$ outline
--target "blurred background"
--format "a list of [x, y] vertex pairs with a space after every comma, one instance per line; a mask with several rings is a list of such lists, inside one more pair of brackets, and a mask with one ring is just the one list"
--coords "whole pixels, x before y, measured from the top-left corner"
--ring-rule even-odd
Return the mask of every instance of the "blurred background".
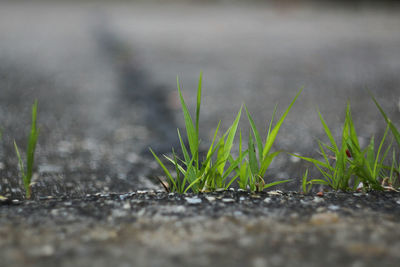
[[[301, 87], [305, 89], [289, 115], [276, 142], [275, 147], [304, 155], [317, 155], [317, 139], [326, 140], [316, 112], [318, 108], [335, 134], [340, 135], [347, 100], [351, 102], [353, 115], [362, 145], [367, 144], [372, 135], [380, 136], [386, 126], [369, 96], [368, 89], [374, 94], [392, 119], [400, 126], [400, 9], [397, 1], [313, 1], [291, 0], [251, 1], [247, 0], [195, 1], [184, 0], [168, 1], [1, 1], [0, 6], [0, 125], [4, 136], [0, 144], [0, 195], [19, 197], [23, 195], [13, 144], [14, 139], [23, 148], [26, 144], [30, 123], [31, 106], [35, 98], [39, 101], [39, 123], [41, 130], [38, 147], [35, 191], [37, 196], [66, 194], [77, 195], [98, 192], [124, 192], [140, 189], [160, 188], [150, 178], [161, 173], [154, 161], [147, 153], [149, 145], [159, 153], [170, 151], [177, 144], [176, 127], [183, 127], [183, 120], [176, 94], [176, 74], [180, 77], [189, 106], [194, 107], [198, 75], [203, 70], [203, 101], [200, 130], [205, 145], [220, 119], [225, 130], [229, 126], [242, 103], [246, 103], [260, 129], [266, 129], [276, 103], [280, 116]], [[268, 181], [292, 177], [298, 180], [281, 188], [299, 190], [299, 178], [309, 165], [283, 153], [274, 162], [266, 177]], [[246, 132], [250, 126], [243, 116], [240, 127]], [[314, 178], [318, 173], [310, 172]]]

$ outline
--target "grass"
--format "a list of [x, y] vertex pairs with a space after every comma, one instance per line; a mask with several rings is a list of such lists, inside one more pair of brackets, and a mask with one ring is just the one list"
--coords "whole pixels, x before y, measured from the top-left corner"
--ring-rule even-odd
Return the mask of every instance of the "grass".
[[[185, 143], [179, 130], [178, 133], [183, 159], [178, 158], [174, 150], [171, 157], [164, 155], [164, 158], [174, 166], [175, 175], [167, 168], [163, 162], [154, 152], [150, 147], [150, 150], [154, 157], [165, 173], [168, 185], [167, 190], [172, 192], [185, 193], [190, 190], [194, 193], [221, 190], [226, 190], [235, 181], [239, 178], [238, 185], [244, 189], [250, 189], [250, 191], [260, 191], [272, 186], [290, 181], [288, 180], [273, 182], [266, 184], [263, 178], [272, 161], [281, 151], [271, 152], [271, 148], [286, 117], [301, 92], [301, 90], [272, 129], [272, 124], [276, 109], [275, 109], [267, 134], [264, 144], [250, 114], [245, 106], [246, 112], [253, 134], [249, 134], [248, 149], [243, 150], [241, 130], [239, 133], [239, 157], [235, 159], [232, 157], [231, 153], [238, 130], [238, 127], [242, 111], [242, 107], [238, 112], [234, 121], [222, 137], [218, 138], [221, 121], [214, 132], [214, 136], [210, 146], [207, 151], [205, 159], [201, 160], [199, 157], [199, 147], [200, 143], [199, 134], [199, 122], [201, 102], [202, 84], [202, 73], [200, 75], [197, 92], [197, 100], [195, 121], [192, 117], [188, 109], [182, 94], [179, 79], [177, 79], [177, 83], [178, 91], [184, 118], [188, 147]], [[254, 146], [253, 135], [257, 146], [259, 156], [257, 158]]]
[[233, 123], [225, 133], [217, 140], [220, 124], [216, 128], [213, 139], [204, 160], [199, 159], [199, 147], [200, 143], [199, 134], [199, 122], [201, 102], [202, 84], [202, 74], [200, 74], [198, 85], [197, 95], [196, 116], [194, 122], [184, 100], [178, 77], [177, 80], [177, 85], [184, 118], [188, 147], [186, 145], [179, 130], [178, 135], [184, 159], [178, 158], [174, 150], [172, 153], [173, 157], [163, 156], [174, 165], [176, 174], [174, 177], [158, 156], [150, 149], [151, 152], [164, 171], [168, 179], [168, 190], [173, 192], [184, 193], [190, 190], [196, 193], [207, 191], [214, 191], [220, 189], [226, 189], [231, 185], [235, 178], [228, 180], [238, 162], [231, 164], [227, 169], [227, 164], [233, 144], [241, 114], [241, 108], [239, 111]]
[[[271, 120], [266, 131], [266, 135], [263, 139], [246, 105], [241, 107], [231, 125], [224, 133], [220, 133], [221, 120], [217, 125], [210, 145], [203, 157], [199, 152], [201, 140], [199, 130], [202, 89], [202, 73], [200, 73], [197, 89], [197, 97], [195, 115], [191, 115], [184, 98], [178, 77], [177, 80], [178, 92], [184, 119], [185, 131], [185, 139], [178, 128], [177, 132], [180, 143], [181, 157], [173, 150], [170, 156], [165, 155], [160, 159], [150, 147], [152, 154], [165, 173], [168, 184], [162, 183], [169, 192], [186, 193], [190, 191], [195, 193], [227, 190], [235, 181], [241, 189], [258, 192], [273, 186], [291, 181], [285, 180], [266, 182], [265, 176], [272, 162], [282, 151], [273, 151], [273, 145], [286, 118], [302, 91], [299, 91], [274, 126], [277, 107], [275, 107]], [[398, 186], [400, 182], [400, 160], [392, 142], [387, 141], [390, 132], [399, 152], [400, 148], [400, 132], [389, 118], [375, 98], [371, 95], [373, 101], [386, 122], [387, 126], [382, 138], [378, 141], [372, 136], [368, 145], [362, 149], [352, 118], [350, 104], [347, 104], [342, 132], [340, 140], [336, 141], [322, 114], [318, 111], [320, 121], [329, 142], [325, 143], [318, 140], [320, 159], [290, 154], [313, 164], [318, 170], [322, 177], [316, 179], [310, 178], [308, 168], [303, 175], [301, 185], [303, 192], [307, 193], [311, 191], [313, 186], [318, 184], [329, 187], [334, 190], [352, 191], [359, 190], [397, 190], [394, 186]], [[39, 134], [37, 126], [37, 114], [38, 104], [36, 100], [32, 107], [32, 122], [25, 157], [25, 163], [15, 140], [14, 145], [18, 161], [19, 168], [26, 193], [26, 198], [30, 199], [32, 195], [32, 180], [35, 158], [36, 146]], [[239, 124], [242, 115], [243, 107], [250, 127], [246, 145]], [[235, 159], [232, 152], [237, 136], [238, 141], [239, 154]], [[173, 172], [166, 167], [165, 162], [173, 164]], [[2, 136], [2, 132], [0, 128], [0, 141]]]
[[[265, 182], [264, 177], [270, 165], [275, 157], [279, 155], [282, 151], [271, 152], [272, 147], [278, 135], [280, 129], [284, 121], [292, 107], [302, 91], [302, 88], [297, 94], [274, 127], [272, 126], [276, 112], [276, 106], [275, 108], [268, 128], [266, 137], [264, 143], [251, 115], [250, 114], [246, 106], [245, 107], [246, 113], [251, 129], [251, 133], [249, 134], [247, 150], [243, 151], [242, 147], [242, 138], [240, 134], [239, 147], [240, 154], [238, 158], [239, 164], [236, 170], [239, 177], [239, 187], [243, 189], [249, 189], [252, 191], [260, 191], [273, 186], [292, 181], [290, 180], [284, 180], [268, 183]], [[244, 158], [248, 154], [248, 159]], [[234, 162], [231, 158], [231, 162], [234, 163]]]
[[31, 129], [30, 134], [28, 140], [28, 144], [26, 152], [26, 169], [23, 162], [20, 151], [15, 141], [14, 140], [14, 145], [16, 153], [18, 158], [19, 166], [24, 186], [26, 193], [26, 198], [29, 199], [31, 198], [31, 185], [33, 173], [35, 154], [36, 146], [39, 134], [39, 131], [37, 127], [37, 108], [38, 104], [36, 100], [32, 107], [32, 118]]
[[387, 145], [386, 149], [383, 148], [388, 134], [389, 126], [385, 131], [384, 135], [378, 145], [378, 149], [375, 151], [375, 138], [372, 137], [368, 146], [363, 149], [360, 146], [351, 113], [350, 108], [350, 104], [348, 104], [346, 110], [345, 121], [343, 126], [341, 142], [340, 144], [335, 141], [331, 132], [320, 112], [318, 112], [322, 126], [330, 142], [328, 145], [318, 141], [319, 149], [324, 160], [318, 160], [313, 158], [300, 156], [292, 154], [292, 155], [312, 163], [318, 169], [322, 176], [322, 179], [314, 179], [308, 180], [308, 171], [303, 177], [302, 185], [303, 191], [308, 192], [313, 184], [319, 184], [326, 185], [335, 190], [352, 191], [361, 188], [365, 190], [383, 190], [381, 183], [387, 177], [386, 172], [387, 168], [384, 164], [392, 144]]
[[[397, 144], [399, 149], [400, 149], [400, 133], [398, 129], [388, 117], [381, 106], [373, 95], [370, 93], [372, 99], [375, 104], [386, 122], [389, 129], [390, 129]], [[389, 186], [396, 185], [394, 184], [399, 183], [400, 177], [400, 160], [396, 160], [396, 152], [394, 148], [393, 150], [392, 163], [390, 167], [390, 174], [388, 178], [389, 184]]]

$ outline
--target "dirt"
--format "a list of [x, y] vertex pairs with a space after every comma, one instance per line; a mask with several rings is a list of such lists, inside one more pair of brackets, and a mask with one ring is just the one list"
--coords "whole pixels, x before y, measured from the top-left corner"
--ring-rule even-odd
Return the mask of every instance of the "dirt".
[[[317, 105], [337, 138], [340, 134], [347, 99], [351, 101], [361, 145], [368, 144], [371, 135], [380, 136], [386, 126], [365, 89], [369, 88], [395, 123], [400, 119], [399, 9], [359, 7], [348, 9], [341, 7], [328, 8], [309, 6], [198, 4], [88, 3], [60, 2], [56, 3], [0, 2], [0, 125], [3, 135], [0, 145], [0, 195], [7, 198], [0, 201], [0, 266], [220, 266], [399, 266], [399, 244], [400, 194], [395, 192], [342, 193], [325, 192], [323, 196], [300, 194], [300, 176], [309, 165], [284, 153], [274, 161], [267, 173], [267, 181], [292, 178], [294, 182], [274, 188], [281, 190], [254, 194], [233, 190], [196, 196], [164, 193], [154, 177], [163, 174], [148, 152], [149, 146], [162, 155], [177, 146], [176, 128], [182, 128], [182, 115], [177, 101], [175, 79], [179, 73], [189, 106], [193, 107], [198, 72], [204, 71], [201, 137], [205, 146], [220, 118], [226, 130], [242, 102], [246, 103], [260, 127], [270, 120], [275, 104], [279, 102], [278, 113], [283, 111], [302, 85], [305, 89], [283, 126], [274, 148], [316, 157], [316, 140], [325, 138], [315, 110]], [[13, 145], [14, 139], [23, 150], [26, 144], [30, 121], [30, 109], [34, 99], [38, 99], [40, 135], [37, 149], [32, 201], [25, 200]], [[245, 136], [248, 126], [243, 119], [241, 125]], [[316, 177], [317, 172], [310, 168], [310, 177]]]

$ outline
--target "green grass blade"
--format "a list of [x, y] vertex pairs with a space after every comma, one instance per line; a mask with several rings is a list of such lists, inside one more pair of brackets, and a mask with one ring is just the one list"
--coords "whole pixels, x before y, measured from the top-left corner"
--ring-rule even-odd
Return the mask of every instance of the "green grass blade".
[[181, 136], [179, 129], [177, 129], [178, 136], [180, 143], [182, 152], [184, 156], [185, 161], [186, 165], [190, 160], [190, 157], [185, 145]]
[[392, 121], [390, 120], [386, 114], [383, 109], [372, 94], [370, 93], [371, 96], [374, 102], [390, 128], [397, 143], [400, 147], [400, 133], [397, 128], [393, 125]]
[[259, 164], [257, 160], [256, 155], [253, 139], [252, 135], [250, 133], [249, 135], [248, 145], [249, 157], [249, 163], [250, 169], [253, 174], [257, 174], [259, 171]]
[[197, 154], [198, 152], [198, 144], [199, 146], [198, 138], [194, 124], [190, 114], [183, 97], [180, 85], [179, 79], [177, 76], [177, 85], [182, 109], [184, 116], [185, 127], [186, 129], [188, 139], [191, 153], [192, 153], [192, 156]]
[[246, 112], [247, 117], [251, 127], [252, 131], [254, 135], [257, 146], [258, 151], [260, 160], [262, 159], [262, 155], [263, 147], [262, 140], [254, 122], [254, 121], [249, 112], [246, 106], [247, 105], [244, 105]]
[[159, 158], [150, 147], [149, 149], [150, 151], [158, 163], [162, 168], [169, 179], [173, 186], [173, 189], [170, 191], [178, 191], [177, 188], [177, 186], [174, 179], [173, 178], [171, 174], [166, 167]]
[[319, 110], [318, 112], [320, 119], [321, 123], [323, 126], [323, 128], [331, 143], [334, 149], [335, 153], [339, 151], [336, 143], [331, 132], [324, 119], [323, 118], [323, 117]]
[[226, 162], [227, 161], [232, 149], [233, 143], [237, 130], [239, 122], [241, 115], [242, 107], [241, 107], [233, 123], [229, 129], [228, 132], [227, 136], [226, 141], [223, 147], [223, 151], [222, 155], [223, 163], [219, 166], [218, 170], [221, 175], [223, 174], [223, 172]]
[[[370, 167], [376, 165], [377, 161], [375, 161], [379, 158], [379, 154], [380, 150], [378, 150], [377, 156], [375, 159], [375, 152], [374, 148], [375, 144], [374, 137], [372, 137], [369, 144], [367, 148], [367, 161]], [[375, 167], [374, 170], [373, 172], [375, 172]]]
[[225, 187], [225, 189], [226, 191], [237, 178], [238, 178], [239, 174], [236, 174], [229, 182]]
[[307, 188], [308, 190], [307, 186], [308, 180], [308, 169], [306, 169], [306, 170], [302, 177], [302, 187], [303, 193], [307, 193], [308, 192]]
[[[192, 157], [191, 162], [190, 160], [188, 167], [187, 165], [187, 169], [186, 174], [184, 178], [185, 182], [187, 181], [191, 184], [194, 184], [190, 187], [193, 187], [195, 184], [192, 183], [198, 179], [196, 178], [200, 178], [197, 176], [197, 172], [194, 166], [193, 167], [194, 160], [195, 162], [195, 157]], [[194, 188], [193, 191], [196, 193], [198, 190], [198, 188]]]
[[199, 135], [199, 126], [200, 108], [201, 104], [202, 86], [202, 72], [200, 72], [198, 85], [197, 96], [196, 114], [196, 133], [198, 137]]
[[325, 151], [323, 148], [323, 147], [322, 143], [318, 140], [318, 145], [320, 149], [321, 153], [323, 156], [326, 163], [326, 168], [327, 168], [331, 171], [333, 171], [333, 169], [330, 165], [330, 163]]
[[270, 187], [285, 183], [293, 181], [290, 179], [286, 179], [288, 180], [283, 180], [270, 183], [264, 185], [263, 189], [266, 189]]
[[178, 160], [174, 151], [174, 150], [172, 151], [173, 155], [173, 162], [175, 167], [176, 175], [176, 185], [178, 189], [179, 187], [179, 192], [182, 192], [184, 188], [186, 182], [185, 180], [181, 181], [180, 172], [179, 167], [182, 167], [178, 164]]
[[271, 132], [273, 122], [277, 111], [277, 106], [279, 105], [275, 105], [271, 119], [271, 121], [270, 121], [267, 133], [266, 141], [267, 141]]
[[[188, 186], [184, 191], [183, 193], [187, 193], [187, 191], [193, 187], [195, 185], [200, 182], [200, 180], [204, 177], [199, 177], [196, 179], [188, 185]], [[197, 191], [197, 189], [195, 193], [199, 192]]]
[[237, 159], [231, 163], [229, 167], [224, 173], [222, 177], [222, 180], [224, 180], [232, 173], [234, 169], [236, 169], [241, 160], [239, 157], [238, 159]]
[[304, 88], [301, 88], [289, 106], [279, 120], [268, 136], [268, 138], [265, 144], [262, 155], [262, 158], [265, 158], [268, 154], [273, 144], [274, 143], [278, 133], [284, 121], [292, 107], [301, 93], [303, 89]]
[[245, 190], [249, 181], [249, 167], [247, 162], [246, 161], [240, 166], [239, 171], [239, 176], [240, 178], [238, 183], [240, 188]]
[[174, 155], [174, 159], [171, 158], [165, 155], [163, 155], [165, 159], [166, 159], [171, 163], [174, 165], [177, 165], [179, 171], [184, 175], [186, 174], [186, 170], [179, 164], [177, 159]]
[[272, 162], [273, 159], [283, 151], [277, 151], [267, 155], [261, 163], [260, 172], [259, 170], [259, 174], [262, 178], [264, 176], [267, 170]]
[[291, 153], [287, 153], [295, 157], [297, 157], [301, 159], [305, 160], [314, 164], [314, 165], [318, 165], [325, 168], [330, 169], [330, 166], [324, 162], [308, 157], [306, 157], [298, 155]]
[[19, 167], [23, 180], [24, 185], [25, 187], [30, 184], [28, 183], [27, 185], [26, 175], [24, 166], [21, 155], [20, 154], [18, 147], [14, 139], [14, 146], [16, 153], [18, 159]]
[[[385, 159], [387, 156], [387, 154], [391, 146], [391, 143], [383, 154], [381, 160], [382, 161], [379, 161], [380, 157], [380, 154], [383, 147], [383, 145], [386, 139], [389, 129], [389, 127], [387, 127], [380, 143], [378, 149], [375, 161], [374, 168], [374, 174], [378, 174], [379, 171], [377, 170], [380, 162], [381, 164]], [[376, 175], [376, 178], [378, 178], [378, 175]]]
[[346, 109], [346, 116], [349, 129], [349, 134], [352, 141], [359, 149], [360, 146], [358, 141], [358, 137], [354, 126], [353, 120], [351, 114], [350, 102], [349, 104], [348, 102]]
[[34, 161], [34, 159], [37, 141], [38, 139], [39, 131], [37, 128], [37, 123], [36, 125], [37, 117], [37, 109], [38, 103], [36, 99], [32, 107], [32, 121], [31, 130], [28, 142], [27, 155], [27, 164], [26, 175], [29, 182], [30, 184], [33, 173]]
[[330, 183], [324, 180], [320, 179], [314, 179], [307, 181], [312, 184], [319, 184], [324, 185], [331, 186]]

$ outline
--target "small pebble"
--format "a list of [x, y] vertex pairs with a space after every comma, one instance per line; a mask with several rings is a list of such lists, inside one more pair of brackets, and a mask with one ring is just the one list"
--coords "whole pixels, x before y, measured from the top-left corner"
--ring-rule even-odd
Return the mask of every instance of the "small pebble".
[[272, 195], [282, 195], [283, 192], [279, 190], [274, 190], [276, 191], [271, 191], [267, 192], [267, 194]]
[[323, 198], [319, 197], [314, 197], [313, 202], [316, 203], [324, 202], [325, 200]]
[[235, 202], [235, 200], [230, 198], [226, 198], [222, 199], [222, 202], [226, 203], [230, 203]]
[[308, 205], [311, 203], [309, 202], [304, 200], [300, 200], [300, 203], [304, 205]]
[[198, 204], [202, 203], [202, 200], [199, 198], [195, 197], [191, 198], [187, 197], [184, 199], [190, 204]]
[[212, 202], [216, 200], [216, 198], [211, 196], [206, 196], [205, 198], [210, 202]]
[[124, 202], [123, 209], [128, 210], [132, 209], [131, 208], [131, 204], [128, 202], [126, 202], [125, 204]]
[[328, 208], [330, 210], [335, 211], [340, 209], [340, 206], [336, 205], [329, 205]]
[[271, 203], [272, 202], [271, 198], [265, 198], [264, 201], [266, 203]]

